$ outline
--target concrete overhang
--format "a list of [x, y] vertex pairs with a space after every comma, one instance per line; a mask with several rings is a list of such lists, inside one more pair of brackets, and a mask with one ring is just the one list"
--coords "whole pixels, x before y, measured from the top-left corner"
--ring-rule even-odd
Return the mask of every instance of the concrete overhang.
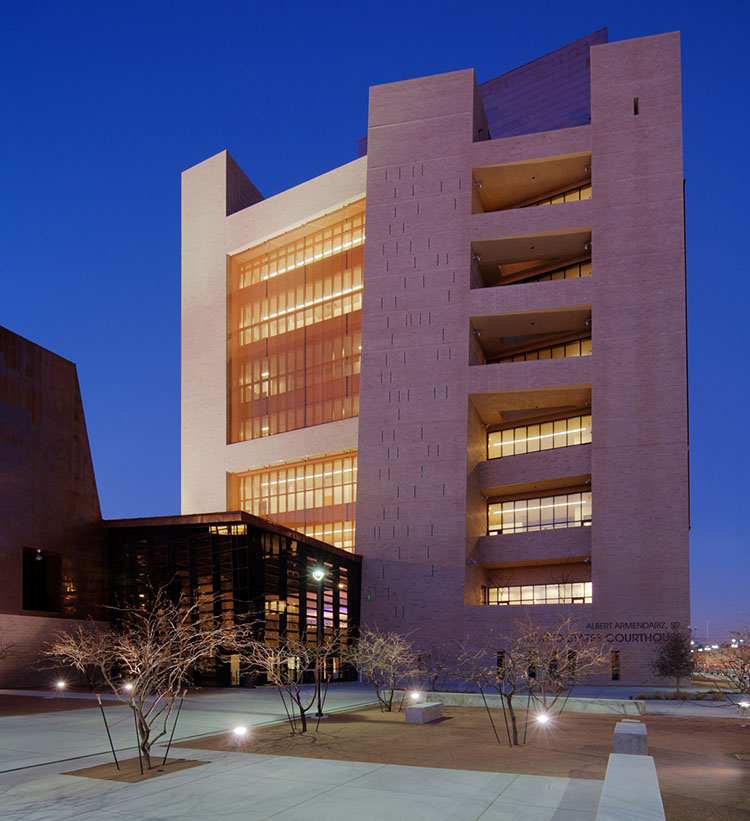
[[561, 156], [547, 157], [530, 160], [474, 168], [474, 178], [484, 212], [508, 209], [558, 191], [589, 182], [591, 177], [591, 151]]
[[485, 536], [479, 538], [477, 544], [479, 551], [479, 563], [489, 569], [555, 564], [570, 564], [582, 562], [591, 556], [591, 527], [577, 527], [557, 530], [534, 531], [525, 533]]
[[486, 488], [485, 493], [490, 503], [508, 500], [514, 500], [542, 495], [554, 495], [558, 493], [591, 491], [591, 480], [590, 473], [572, 476], [561, 476], [552, 478], [527, 480], [520, 482]]
[[470, 320], [472, 332], [476, 335], [485, 357], [489, 360], [513, 354], [528, 349], [540, 348], [566, 341], [568, 336], [577, 338], [591, 332], [591, 305], [528, 311], [511, 314], [472, 316]]
[[491, 393], [471, 394], [469, 400], [479, 415], [482, 422], [489, 428], [516, 422], [522, 424], [531, 419], [537, 419], [542, 416], [560, 415], [579, 409], [583, 412], [590, 410], [591, 396], [591, 385], [572, 385], [565, 386]]
[[591, 227], [582, 227], [565, 228], [555, 231], [471, 240], [474, 263], [478, 266], [486, 285], [496, 285], [513, 278], [522, 272], [527, 276], [544, 273], [549, 270], [566, 265], [569, 261], [585, 259], [590, 257]]
[[477, 465], [477, 479], [482, 492], [488, 496], [502, 495], [508, 486], [522, 487], [531, 484], [537, 485], [543, 481], [555, 476], [591, 476], [591, 444], [584, 444], [569, 447], [546, 450], [488, 460]]

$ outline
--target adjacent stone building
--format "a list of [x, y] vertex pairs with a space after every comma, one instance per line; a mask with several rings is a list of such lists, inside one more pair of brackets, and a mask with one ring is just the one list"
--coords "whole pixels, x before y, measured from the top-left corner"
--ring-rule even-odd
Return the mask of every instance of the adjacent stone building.
[[0, 554], [3, 582], [0, 598], [0, 647], [12, 643], [14, 652], [0, 657], [0, 680], [4, 686], [33, 684], [42, 675], [32, 667], [35, 654], [60, 631], [74, 624], [102, 620], [107, 586], [105, 551], [99, 504], [75, 364], [5, 329], [0, 327]]

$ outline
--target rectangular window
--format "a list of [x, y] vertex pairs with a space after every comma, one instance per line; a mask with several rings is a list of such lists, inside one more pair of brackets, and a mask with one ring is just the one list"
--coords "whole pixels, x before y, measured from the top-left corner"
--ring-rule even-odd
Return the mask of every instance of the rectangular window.
[[544, 359], [553, 359], [590, 356], [592, 352], [591, 337], [585, 337], [573, 341], [526, 351], [492, 360], [488, 359], [488, 363], [503, 363], [533, 361]]
[[591, 522], [591, 490], [579, 493], [572, 493], [521, 500], [492, 503], [488, 504], [488, 535], [494, 535], [582, 526], [589, 526]]
[[591, 259], [584, 259], [584, 260], [557, 267], [542, 274], [532, 274], [526, 277], [521, 273], [511, 275], [511, 283], [524, 282], [535, 282], [556, 281], [575, 278], [590, 277], [592, 272]]
[[361, 347], [361, 312], [365, 203], [362, 199], [230, 258], [229, 323], [229, 442], [237, 442], [356, 416], [358, 412]]
[[517, 427], [489, 433], [487, 437], [487, 458], [491, 459], [589, 443], [591, 442], [591, 413], [545, 423]]
[[284, 463], [280, 466], [230, 475], [230, 495], [232, 506], [272, 520], [292, 529], [346, 550], [353, 550], [356, 511], [357, 461], [356, 452], [347, 452], [305, 461]]
[[586, 582], [545, 584], [488, 588], [487, 604], [492, 605], [533, 605], [592, 604], [592, 582]]
[[[546, 196], [532, 202], [527, 203], [520, 207], [530, 207], [591, 199], [591, 181], [575, 186], [551, 196]], [[638, 113], [636, 109], [635, 113]]]
[[42, 550], [23, 547], [23, 609], [50, 612], [60, 612], [62, 608], [62, 560], [60, 554]]

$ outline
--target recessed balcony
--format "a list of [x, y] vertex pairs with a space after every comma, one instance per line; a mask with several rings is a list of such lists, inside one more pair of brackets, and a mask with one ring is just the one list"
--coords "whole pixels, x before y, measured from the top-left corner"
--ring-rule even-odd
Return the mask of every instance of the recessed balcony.
[[590, 197], [591, 169], [591, 152], [543, 158], [526, 161], [474, 168], [474, 188], [473, 207], [474, 213], [492, 212], [538, 204], [547, 200], [565, 202], [565, 193], [588, 186], [588, 197]]
[[576, 306], [562, 309], [499, 315], [475, 316], [470, 319], [472, 340], [469, 365], [478, 365], [587, 356], [591, 354], [591, 306]]
[[561, 231], [498, 238], [478, 239], [472, 240], [472, 288], [496, 287], [523, 282], [538, 282], [591, 276], [591, 228], [575, 228]]

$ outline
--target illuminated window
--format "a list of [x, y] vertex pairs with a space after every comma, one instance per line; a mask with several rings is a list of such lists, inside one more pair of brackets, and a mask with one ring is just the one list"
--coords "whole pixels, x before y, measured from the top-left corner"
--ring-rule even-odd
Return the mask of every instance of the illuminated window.
[[320, 459], [285, 463], [277, 467], [231, 475], [231, 493], [232, 505], [343, 549], [353, 550], [356, 507], [357, 460], [355, 453], [331, 455]]
[[487, 442], [488, 460], [507, 456], [521, 454], [591, 443], [591, 414], [564, 419], [511, 428], [488, 433]]
[[546, 196], [537, 200], [525, 204], [520, 207], [529, 207], [538, 206], [584, 200], [591, 200], [591, 182], [587, 183], [573, 187], [567, 190], [557, 193], [553, 196]]
[[592, 582], [581, 582], [523, 585], [503, 587], [489, 587], [488, 592], [487, 604], [492, 605], [508, 606], [512, 605], [569, 604], [592, 604]]
[[362, 199], [230, 258], [229, 367], [230, 397], [229, 441], [236, 442], [356, 416], [358, 412], [361, 347], [361, 311], [365, 205]]
[[493, 535], [584, 526], [591, 526], [591, 491], [587, 491], [537, 498], [497, 502], [488, 505], [488, 534]]
[[539, 360], [563, 358], [587, 356], [591, 355], [592, 350], [591, 337], [587, 337], [569, 342], [527, 351], [510, 356], [500, 358], [492, 361], [500, 363], [532, 361]]
[[556, 269], [547, 273], [531, 277], [527, 281], [534, 281], [538, 282], [579, 278], [590, 277], [592, 270], [591, 259]]

